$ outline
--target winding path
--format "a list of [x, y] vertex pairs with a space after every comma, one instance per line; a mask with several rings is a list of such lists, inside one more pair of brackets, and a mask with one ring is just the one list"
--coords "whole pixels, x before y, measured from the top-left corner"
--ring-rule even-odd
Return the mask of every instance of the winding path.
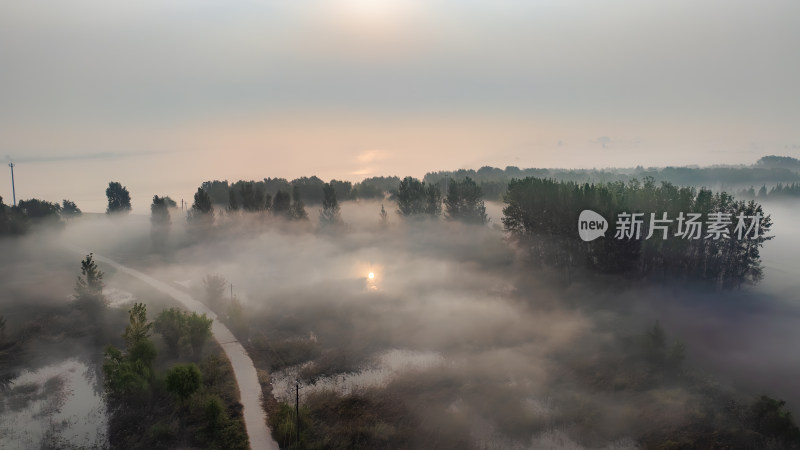
[[[217, 319], [217, 315], [202, 303], [185, 293], [167, 284], [101, 255], [94, 253], [94, 259], [109, 265], [142, 281], [175, 299], [191, 311], [206, 315], [213, 319], [212, 330], [214, 337], [223, 349], [231, 363], [240, 394], [240, 400], [243, 406], [243, 415], [251, 449], [256, 450], [279, 450], [278, 444], [274, 441], [266, 424], [266, 415], [260, 403], [261, 389], [254, 364], [243, 347], [225, 325]], [[89, 251], [73, 246], [67, 246], [71, 250], [86, 255]]]

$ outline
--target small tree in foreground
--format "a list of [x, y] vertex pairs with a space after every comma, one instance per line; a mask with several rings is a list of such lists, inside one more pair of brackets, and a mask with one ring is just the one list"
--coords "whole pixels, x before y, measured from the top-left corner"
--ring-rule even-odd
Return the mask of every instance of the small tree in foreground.
[[173, 357], [187, 351], [194, 355], [199, 355], [206, 341], [211, 335], [211, 325], [213, 321], [204, 314], [200, 315], [194, 312], [190, 313], [177, 308], [171, 308], [163, 311], [159, 314], [154, 323], [154, 328], [163, 338]]
[[76, 304], [79, 308], [93, 310], [106, 306], [107, 301], [103, 293], [104, 284], [103, 279], [104, 273], [100, 271], [93, 259], [93, 254], [89, 253], [81, 263], [81, 275], [77, 277], [73, 295]]
[[178, 396], [181, 401], [188, 399], [192, 394], [199, 390], [202, 380], [202, 374], [195, 364], [191, 363], [189, 364], [181, 364], [174, 366], [168, 370], [166, 377], [166, 385], [167, 391]]

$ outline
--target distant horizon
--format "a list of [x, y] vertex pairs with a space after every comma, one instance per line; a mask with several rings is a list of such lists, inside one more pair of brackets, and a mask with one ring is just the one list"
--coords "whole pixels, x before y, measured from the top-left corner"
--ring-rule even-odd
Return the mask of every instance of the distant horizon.
[[[126, 182], [126, 177], [111, 178], [103, 182], [96, 177], [90, 191], [88, 187], [75, 191], [79, 195], [59, 194], [38, 194], [46, 191], [39, 189], [34, 189], [35, 194], [28, 195], [28, 181], [20, 177], [20, 166], [25, 174], [25, 159], [14, 160], [17, 201], [34, 198], [54, 202], [61, 202], [64, 198], [74, 201], [82, 211], [92, 213], [105, 213], [106, 205], [105, 189], [110, 181], [117, 181], [128, 188], [131, 196], [134, 214], [149, 214], [153, 195], [170, 197], [180, 205], [182, 199], [190, 206], [197, 188], [204, 182], [217, 180], [232, 183], [239, 181], [258, 181], [268, 178], [281, 178], [291, 181], [298, 178], [316, 176], [327, 183], [332, 180], [347, 181], [355, 184], [372, 177], [389, 177], [396, 176], [401, 179], [410, 176], [421, 179], [428, 173], [451, 172], [462, 170], [478, 170], [483, 167], [490, 167], [504, 170], [509, 167], [516, 167], [522, 170], [534, 169], [557, 170], [577, 170], [618, 171], [635, 170], [640, 167], [644, 169], [663, 169], [669, 167], [694, 168], [711, 168], [715, 167], [744, 168], [756, 166], [758, 159], [767, 156], [785, 156], [796, 158], [800, 155], [795, 156], [782, 154], [762, 154], [749, 163], [738, 163], [686, 164], [682, 165], [672, 164], [660, 166], [647, 166], [643, 165], [592, 167], [520, 166], [509, 164], [503, 166], [493, 165], [485, 165], [467, 168], [428, 170], [420, 174], [373, 174], [347, 178], [334, 177], [328, 178], [311, 173], [291, 177], [283, 176], [266, 176], [254, 178], [232, 177], [212, 177], [176, 185], [174, 181], [170, 184], [172, 188], [165, 188], [146, 194], [141, 191], [138, 182]], [[10, 171], [6, 170], [0, 194], [6, 204], [12, 204]], [[43, 161], [34, 159], [31, 165], [51, 165], [60, 161]], [[67, 164], [76, 164], [79, 160], [67, 160]], [[20, 188], [21, 180], [24, 190]], [[68, 188], [63, 192], [69, 192]]]

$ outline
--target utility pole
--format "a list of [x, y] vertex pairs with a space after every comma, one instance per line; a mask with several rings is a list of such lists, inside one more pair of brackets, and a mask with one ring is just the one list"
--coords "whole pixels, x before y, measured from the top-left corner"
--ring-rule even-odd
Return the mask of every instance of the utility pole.
[[233, 285], [234, 284], [230, 283], [230, 292], [231, 302], [233, 302]]
[[13, 206], [16, 206], [15, 192], [14, 173], [13, 168], [14, 170], [15, 165], [12, 160], [9, 164], [10, 169], [11, 167], [12, 188], [12, 194]]
[[296, 434], [298, 446], [299, 448], [300, 440], [300, 431], [299, 408], [299, 381], [296, 380]]

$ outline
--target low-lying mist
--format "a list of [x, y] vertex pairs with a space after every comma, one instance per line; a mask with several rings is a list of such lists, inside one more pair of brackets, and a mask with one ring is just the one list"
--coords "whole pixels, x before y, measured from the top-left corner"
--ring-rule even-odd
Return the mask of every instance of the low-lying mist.
[[[172, 210], [172, 224], [164, 247], [153, 248], [148, 216], [89, 216], [69, 222], [64, 230], [48, 233], [44, 231], [17, 241], [1, 241], [2, 313], [12, 315], [18, 298], [41, 298], [51, 302], [67, 302], [81, 258], [62, 247], [69, 243], [135, 267], [158, 279], [185, 288], [200, 300], [204, 295], [202, 277], [216, 273], [230, 282], [223, 297], [238, 299], [246, 310], [248, 351], [261, 352], [276, 373], [291, 367], [306, 387], [325, 377], [341, 376], [375, 366], [387, 351], [407, 351], [436, 356], [437, 363], [397, 370], [379, 385], [363, 387], [365, 393], [376, 389], [401, 401], [419, 424], [418, 440], [440, 435], [456, 436], [441, 445], [534, 448], [635, 448], [639, 439], [685, 428], [698, 419], [710, 393], [665, 369], [657, 369], [641, 353], [639, 342], [658, 320], [669, 345], [678, 340], [687, 346], [682, 370], [693, 373], [690, 379], [711, 378], [720, 392], [763, 394], [787, 400], [789, 409], [800, 410], [800, 358], [793, 345], [800, 341], [797, 263], [800, 235], [794, 225], [800, 214], [789, 209], [773, 212], [775, 240], [768, 242], [763, 253], [766, 277], [760, 286], [722, 293], [696, 291], [690, 286], [621, 284], [614, 280], [560, 280], [529, 266], [500, 230], [500, 204], [487, 204], [492, 220], [488, 226], [473, 226], [444, 220], [408, 221], [394, 213], [394, 204], [387, 201], [388, 225], [380, 224], [380, 202], [362, 201], [342, 203], [343, 226], [330, 228], [316, 226], [316, 210], [309, 208], [310, 222], [299, 226], [263, 215], [217, 216], [213, 230], [189, 230], [179, 210]], [[140, 292], [137, 282], [100, 265], [108, 273], [107, 286]], [[281, 346], [306, 346], [306, 356], [288, 362]], [[303, 402], [320, 393], [309, 387], [302, 395]], [[144, 300], [158, 303], [158, 294]], [[424, 446], [424, 441], [412, 441], [409, 445]]]

